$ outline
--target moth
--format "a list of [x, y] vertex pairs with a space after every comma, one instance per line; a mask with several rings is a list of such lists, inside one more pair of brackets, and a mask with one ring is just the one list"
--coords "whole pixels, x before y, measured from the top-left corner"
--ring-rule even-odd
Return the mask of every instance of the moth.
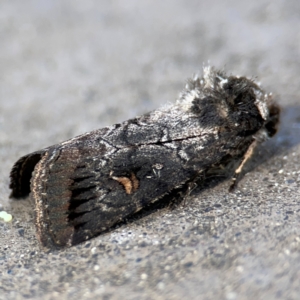
[[178, 100], [174, 103], [119, 124], [89, 132], [66, 141], [23, 156], [13, 166], [10, 176], [11, 197], [21, 198], [31, 194], [35, 204], [35, 220], [38, 238], [43, 246], [49, 248], [60, 248], [74, 245], [91, 238], [107, 230], [117, 223], [134, 214], [149, 204], [159, 200], [172, 191], [191, 184], [215, 167], [225, 168], [233, 161], [238, 161], [238, 165], [233, 176], [231, 189], [233, 189], [246, 162], [251, 156], [255, 147], [276, 133], [279, 121], [280, 110], [270, 94], [266, 94], [254, 81], [243, 77], [230, 76], [207, 65], [203, 70], [203, 76], [196, 75], [188, 81]]

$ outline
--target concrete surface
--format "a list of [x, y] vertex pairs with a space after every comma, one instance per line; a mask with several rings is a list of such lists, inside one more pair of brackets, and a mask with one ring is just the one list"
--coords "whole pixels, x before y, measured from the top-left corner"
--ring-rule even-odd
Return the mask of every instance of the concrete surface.
[[[159, 1], [31, 0], [2, 0], [0, 6], [0, 161], [0, 205], [3, 210], [13, 215], [13, 221], [9, 223], [0, 222], [0, 299], [276, 299], [300, 299], [300, 263], [300, 95], [299, 88], [300, 66], [300, 4], [299, 0], [219, 1]], [[206, 61], [233, 74], [258, 77], [267, 91], [272, 91], [283, 108], [281, 130], [275, 138], [261, 147], [235, 193], [228, 194], [229, 181], [225, 181], [204, 190], [197, 189], [188, 199], [187, 204], [173, 209], [163, 208], [80, 245], [65, 250], [47, 253], [39, 249], [33, 223], [33, 210], [29, 198], [22, 201], [14, 201], [8, 198], [9, 171], [13, 163], [22, 155], [96, 128], [112, 124], [143, 113], [175, 99], [182, 88], [187, 77], [198, 71]]]

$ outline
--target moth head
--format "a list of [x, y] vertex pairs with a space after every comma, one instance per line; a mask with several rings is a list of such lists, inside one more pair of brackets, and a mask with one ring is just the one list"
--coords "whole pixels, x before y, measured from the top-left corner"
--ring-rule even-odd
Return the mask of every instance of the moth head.
[[280, 109], [279, 105], [275, 102], [273, 100], [272, 94], [268, 94], [270, 95], [265, 95], [264, 99], [265, 101], [268, 113], [267, 114], [264, 127], [269, 137], [271, 137], [275, 135], [278, 130], [279, 123], [280, 119]]
[[265, 133], [268, 138], [272, 137], [277, 133], [278, 129], [279, 122], [280, 116], [280, 108], [279, 106], [273, 99], [272, 93], [267, 94], [256, 85], [258, 87], [253, 89], [255, 95], [255, 99], [254, 103], [258, 110], [264, 122], [263, 128]]
[[237, 77], [229, 76], [226, 80], [222, 79], [220, 82], [224, 91], [226, 95], [226, 101], [230, 108], [234, 111], [238, 111], [242, 116], [246, 111], [248, 115], [258, 110], [260, 118], [263, 122], [263, 127], [267, 137], [271, 137], [275, 135], [278, 129], [280, 110], [279, 106], [273, 100], [272, 94], [266, 94], [260, 87], [260, 86], [253, 81], [245, 77]]

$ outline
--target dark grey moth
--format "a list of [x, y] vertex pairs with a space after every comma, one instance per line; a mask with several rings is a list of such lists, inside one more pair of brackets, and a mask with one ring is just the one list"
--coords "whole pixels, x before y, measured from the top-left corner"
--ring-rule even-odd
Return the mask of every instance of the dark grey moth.
[[62, 143], [23, 156], [13, 166], [10, 176], [11, 197], [20, 198], [31, 194], [35, 204], [35, 219], [38, 237], [42, 245], [49, 248], [56, 248], [74, 245], [97, 235], [174, 190], [194, 182], [214, 167], [225, 167], [232, 161], [239, 161], [239, 165], [235, 172], [231, 188], [233, 188], [242, 168], [257, 144], [276, 134], [280, 111], [271, 94], [267, 94], [254, 82], [244, 77], [229, 76], [209, 66], [204, 68], [203, 77], [195, 76], [187, 82], [186, 87], [175, 104], [165, 106], [160, 109], [112, 126], [93, 131], [79, 136]]

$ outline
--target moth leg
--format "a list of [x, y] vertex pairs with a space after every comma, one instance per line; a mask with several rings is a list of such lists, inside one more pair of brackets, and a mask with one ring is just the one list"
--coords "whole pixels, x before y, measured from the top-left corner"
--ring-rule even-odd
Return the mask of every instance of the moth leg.
[[188, 184], [188, 187], [186, 193], [184, 197], [184, 200], [191, 194], [193, 190], [195, 190], [198, 186], [197, 182], [199, 178], [197, 178], [195, 179]]
[[194, 180], [188, 183], [186, 188], [181, 192], [180, 193], [180, 199], [179, 204], [181, 204], [184, 208], [187, 204], [187, 199], [195, 188], [198, 186], [196, 182], [196, 180]]
[[[182, 206], [186, 206], [188, 202], [188, 198], [195, 189], [199, 187], [199, 183], [202, 182], [205, 177], [205, 175], [203, 175], [203, 171], [200, 171], [193, 179], [188, 182], [187, 181], [186, 188], [181, 192], [180, 193], [180, 198], [181, 196], [180, 204], [182, 204]], [[201, 184], [200, 185], [201, 187]]]
[[229, 189], [229, 192], [232, 192], [237, 186], [237, 184], [240, 179], [242, 172], [243, 169], [246, 163], [251, 157], [258, 143], [256, 139], [248, 148], [240, 164], [236, 170], [235, 169], [235, 173], [232, 179], [232, 182]]
[[196, 180], [194, 180], [192, 181], [187, 183], [177, 190], [177, 192], [172, 193], [172, 198], [168, 204], [168, 208], [171, 209], [175, 209], [180, 206], [182, 205], [184, 207], [186, 206], [188, 197], [191, 193], [197, 186]]

